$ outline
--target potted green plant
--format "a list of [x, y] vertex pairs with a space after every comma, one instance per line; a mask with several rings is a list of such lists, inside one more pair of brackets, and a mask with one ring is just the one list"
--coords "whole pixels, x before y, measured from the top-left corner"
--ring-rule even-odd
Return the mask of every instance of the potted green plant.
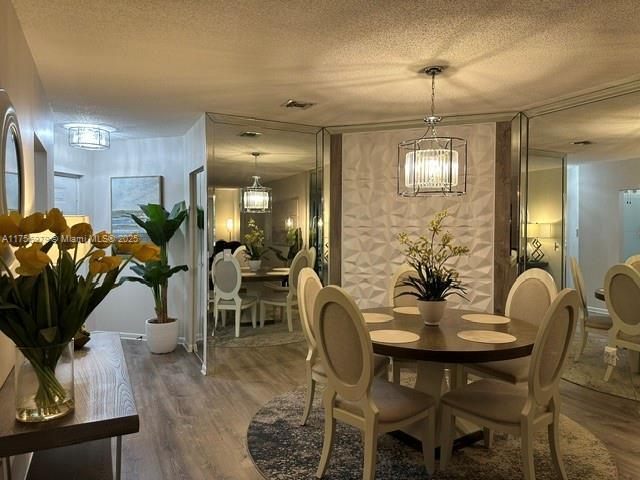
[[411, 240], [408, 235], [404, 232], [399, 235], [400, 244], [404, 247], [404, 252], [408, 264], [416, 271], [417, 275], [410, 275], [402, 281], [401, 286], [409, 287], [397, 296], [408, 295], [417, 297], [417, 306], [421, 317], [426, 325], [438, 325], [445, 311], [447, 298], [451, 295], [458, 295], [463, 298], [466, 290], [459, 279], [459, 274], [454, 268], [445, 265], [450, 259], [469, 254], [469, 249], [465, 246], [454, 245], [453, 237], [448, 231], [444, 231], [443, 223], [448, 214], [446, 210], [436, 214], [429, 224], [428, 229], [429, 234], [420, 236], [417, 240]]
[[168, 298], [169, 279], [178, 272], [188, 270], [187, 265], [170, 266], [168, 259], [168, 244], [187, 216], [187, 212], [184, 202], [178, 202], [169, 213], [161, 205], [155, 204], [139, 205], [147, 218], [142, 219], [132, 214], [132, 219], [145, 230], [151, 240], [156, 247], [156, 251], [149, 250], [146, 255], [138, 255], [142, 260], [133, 262], [131, 269], [138, 276], [127, 276], [125, 280], [141, 283], [151, 289], [153, 295], [156, 318], [146, 320], [145, 328], [147, 343], [151, 352], [159, 354], [172, 352], [176, 349], [179, 330], [179, 323], [177, 319], [169, 317]]
[[248, 223], [249, 232], [244, 236], [244, 238], [247, 255], [249, 259], [248, 261], [250, 270], [255, 272], [260, 269], [262, 260], [268, 250], [264, 244], [264, 231], [258, 226], [253, 218], [251, 218]]

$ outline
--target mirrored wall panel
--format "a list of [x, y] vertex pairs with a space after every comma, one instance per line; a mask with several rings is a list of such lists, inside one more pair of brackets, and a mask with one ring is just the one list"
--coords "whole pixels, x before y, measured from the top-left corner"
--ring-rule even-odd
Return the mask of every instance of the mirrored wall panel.
[[207, 176], [208, 234], [208, 265], [210, 277], [210, 306], [208, 320], [209, 345], [244, 347], [285, 344], [303, 339], [298, 315], [295, 291], [297, 274], [302, 267], [311, 266], [322, 276], [325, 268], [323, 250], [322, 192], [323, 172], [321, 167], [322, 131], [315, 127], [260, 121], [228, 116], [210, 115], [213, 142]]

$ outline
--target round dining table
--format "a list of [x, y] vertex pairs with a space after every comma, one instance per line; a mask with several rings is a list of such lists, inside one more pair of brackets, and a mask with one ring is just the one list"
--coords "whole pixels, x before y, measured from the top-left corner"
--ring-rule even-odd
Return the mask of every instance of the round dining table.
[[[417, 364], [417, 375], [415, 388], [434, 397], [438, 403], [441, 397], [445, 368], [449, 367], [451, 377], [450, 388], [456, 388], [463, 379], [462, 368], [464, 364], [506, 360], [529, 356], [532, 352], [537, 333], [537, 327], [524, 321], [512, 319], [507, 324], [481, 324], [462, 319], [463, 315], [482, 312], [447, 308], [439, 326], [426, 326], [418, 315], [395, 312], [391, 307], [376, 308], [362, 309], [362, 313], [373, 313], [384, 314], [393, 318], [386, 323], [367, 323], [368, 331], [383, 330], [401, 330], [415, 333], [419, 338], [415, 341], [407, 343], [388, 343], [372, 340], [374, 353], [404, 360], [415, 360]], [[456, 334], [468, 330], [490, 330], [510, 334], [517, 339], [509, 343], [480, 343], [462, 339]], [[478, 429], [467, 426], [462, 431], [468, 433]], [[412, 432], [406, 431], [412, 436]]]
[[243, 282], [282, 281], [288, 279], [289, 273], [289, 269], [260, 269], [257, 271], [253, 272], [247, 269], [248, 270], [243, 269], [241, 273]]

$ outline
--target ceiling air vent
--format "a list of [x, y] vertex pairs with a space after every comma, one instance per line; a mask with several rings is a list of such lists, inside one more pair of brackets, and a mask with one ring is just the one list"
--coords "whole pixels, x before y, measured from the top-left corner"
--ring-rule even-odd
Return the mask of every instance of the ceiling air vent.
[[262, 135], [263, 134], [259, 132], [249, 131], [244, 131], [238, 134], [240, 135], [238, 136], [243, 137], [254, 138], [258, 137]]
[[281, 105], [286, 108], [307, 109], [315, 105], [315, 103], [302, 101], [298, 101], [293, 99], [288, 99], [285, 103]]

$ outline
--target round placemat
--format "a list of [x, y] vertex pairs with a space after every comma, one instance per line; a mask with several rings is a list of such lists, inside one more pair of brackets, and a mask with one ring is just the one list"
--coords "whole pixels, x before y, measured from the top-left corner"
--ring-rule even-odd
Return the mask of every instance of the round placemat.
[[376, 330], [370, 332], [370, 336], [372, 341], [380, 342], [385, 343], [407, 343], [414, 342], [420, 339], [418, 335], [412, 332], [400, 330]]
[[476, 323], [485, 324], [508, 324], [511, 320], [508, 318], [503, 316], [488, 314], [466, 314], [462, 315], [462, 319], [472, 322]]
[[387, 314], [377, 313], [367, 312], [369, 313], [363, 313], [363, 316], [366, 323], [384, 323], [389, 322], [393, 320], [392, 316]]
[[395, 312], [401, 314], [415, 315], [419, 315], [419, 311], [417, 307], [413, 306], [402, 306], [398, 307], [394, 307], [393, 310]]
[[458, 337], [465, 340], [479, 343], [498, 344], [515, 342], [518, 339], [512, 335], [506, 333], [487, 330], [468, 330], [464, 331], [457, 332]]

